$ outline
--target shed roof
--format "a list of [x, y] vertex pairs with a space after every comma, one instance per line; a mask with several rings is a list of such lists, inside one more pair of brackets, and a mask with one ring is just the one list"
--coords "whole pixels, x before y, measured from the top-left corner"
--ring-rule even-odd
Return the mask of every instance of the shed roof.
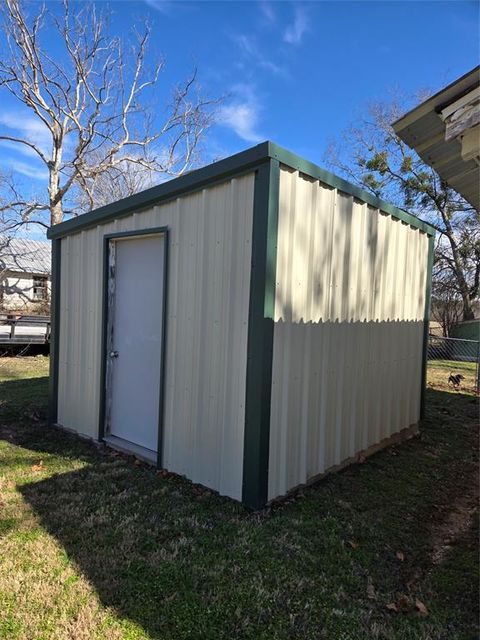
[[[465, 198], [476, 210], [480, 209], [480, 169], [475, 158], [465, 160], [462, 156], [462, 141], [457, 137], [446, 139], [446, 128], [445, 115], [441, 115], [448, 107], [477, 89], [480, 85], [480, 65], [473, 69], [407, 113], [394, 123], [393, 127], [398, 136], [409, 146], [453, 188]], [[477, 146], [480, 147], [480, 141], [477, 136]]]
[[22, 273], [49, 275], [51, 271], [51, 243], [46, 241], [33, 240], [24, 238], [14, 237], [0, 236], [0, 270]]
[[377, 197], [365, 190], [281, 147], [270, 141], [266, 141], [256, 146], [214, 163], [187, 173], [149, 189], [58, 224], [50, 228], [47, 235], [50, 239], [60, 238], [152, 206], [178, 197], [251, 170], [272, 159], [277, 161], [340, 191], [344, 192], [380, 210], [417, 228], [430, 235], [435, 235], [435, 228], [411, 214]]

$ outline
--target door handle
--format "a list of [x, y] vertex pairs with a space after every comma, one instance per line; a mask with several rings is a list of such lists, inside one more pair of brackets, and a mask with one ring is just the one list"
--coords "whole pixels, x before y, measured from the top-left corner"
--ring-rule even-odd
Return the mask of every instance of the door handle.
[[118, 358], [119, 353], [117, 352], [119, 351], [111, 351], [109, 355], [110, 355], [111, 358]]

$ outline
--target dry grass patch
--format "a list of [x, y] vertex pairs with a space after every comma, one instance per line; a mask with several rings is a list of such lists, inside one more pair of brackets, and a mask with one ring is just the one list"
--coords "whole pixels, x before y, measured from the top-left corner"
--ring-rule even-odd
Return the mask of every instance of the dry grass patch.
[[[475, 394], [476, 388], [476, 363], [472, 362], [460, 362], [448, 360], [432, 360], [428, 362], [428, 385], [430, 389], [445, 390], [450, 392]], [[457, 390], [448, 381], [451, 373], [455, 375], [459, 374], [463, 377]]]

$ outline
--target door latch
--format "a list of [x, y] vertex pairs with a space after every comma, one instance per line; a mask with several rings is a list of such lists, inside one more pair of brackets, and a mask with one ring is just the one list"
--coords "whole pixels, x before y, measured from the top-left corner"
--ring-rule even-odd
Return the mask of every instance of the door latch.
[[111, 358], [118, 358], [119, 353], [117, 352], [119, 351], [111, 351], [109, 355], [110, 355]]

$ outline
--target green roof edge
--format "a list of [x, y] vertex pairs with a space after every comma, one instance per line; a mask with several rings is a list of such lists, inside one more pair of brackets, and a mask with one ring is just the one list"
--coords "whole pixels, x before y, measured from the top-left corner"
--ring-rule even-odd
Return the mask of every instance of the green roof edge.
[[333, 188], [348, 194], [430, 235], [435, 235], [435, 229], [432, 225], [352, 184], [336, 175], [269, 141], [267, 141], [246, 150], [188, 173], [136, 194], [55, 225], [48, 230], [47, 238], [56, 239], [141, 210], [160, 203], [203, 188], [211, 184], [248, 171], [269, 160], [274, 159]]

